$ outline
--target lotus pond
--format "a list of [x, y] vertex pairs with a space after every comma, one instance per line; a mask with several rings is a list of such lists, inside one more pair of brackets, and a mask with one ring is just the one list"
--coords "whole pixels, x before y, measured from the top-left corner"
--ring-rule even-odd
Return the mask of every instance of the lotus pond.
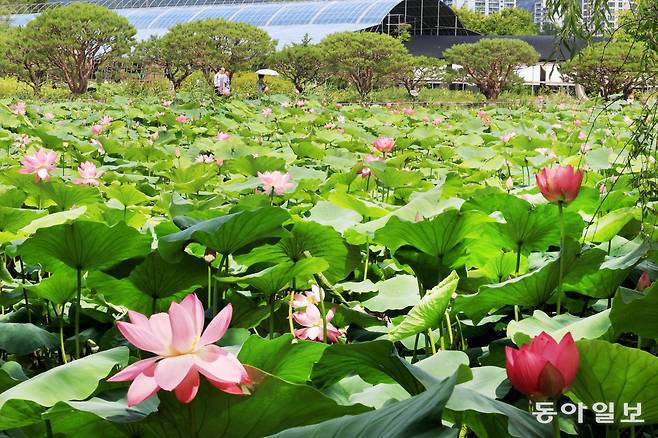
[[346, 105], [326, 108], [317, 102], [274, 97], [263, 102], [130, 101], [119, 97], [108, 103], [4, 103], [0, 108], [0, 434], [9, 437], [474, 437], [653, 437], [658, 417], [658, 297], [655, 231], [655, 148], [637, 128], [644, 117], [641, 105], [565, 107], [543, 103], [527, 108], [438, 109]]

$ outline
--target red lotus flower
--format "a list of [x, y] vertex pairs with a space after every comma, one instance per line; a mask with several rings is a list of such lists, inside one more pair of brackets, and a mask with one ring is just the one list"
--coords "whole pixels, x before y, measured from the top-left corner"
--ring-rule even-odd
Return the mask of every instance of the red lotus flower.
[[641, 275], [638, 281], [637, 286], [637, 290], [642, 291], [643, 291], [651, 286], [652, 282], [650, 276], [648, 272], [644, 271]]
[[522, 346], [519, 350], [509, 347], [505, 347], [507, 375], [512, 385], [519, 391], [527, 395], [531, 400], [536, 401], [557, 398], [571, 386], [576, 377], [579, 361], [579, 354], [571, 333], [567, 333], [558, 344], [548, 333], [542, 332], [529, 343]]
[[555, 202], [568, 203], [574, 200], [578, 195], [584, 175], [583, 170], [576, 170], [570, 165], [568, 166], [562, 166], [551, 168], [544, 168], [541, 172], [536, 175], [537, 184], [543, 196], [550, 202]]

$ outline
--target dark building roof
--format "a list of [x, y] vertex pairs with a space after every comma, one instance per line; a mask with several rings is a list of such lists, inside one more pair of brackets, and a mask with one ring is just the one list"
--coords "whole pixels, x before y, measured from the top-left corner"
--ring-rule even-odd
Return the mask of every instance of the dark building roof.
[[[541, 61], [562, 61], [571, 57], [570, 49], [556, 36], [486, 36], [474, 35], [466, 36], [442, 35], [438, 36], [432, 35], [413, 35], [409, 41], [405, 44], [411, 53], [415, 55], [422, 55], [443, 58], [443, 52], [454, 45], [465, 43], [473, 43], [483, 38], [501, 38], [518, 39], [527, 42], [539, 52]], [[570, 45], [572, 50], [576, 52], [580, 51], [587, 43], [581, 40], [579, 41], [571, 41]]]

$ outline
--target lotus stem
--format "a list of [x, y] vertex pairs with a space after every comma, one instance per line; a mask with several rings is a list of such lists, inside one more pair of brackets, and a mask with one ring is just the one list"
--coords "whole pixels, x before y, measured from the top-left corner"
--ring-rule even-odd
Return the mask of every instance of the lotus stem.
[[80, 359], [80, 326], [79, 322], [81, 306], [82, 273], [80, 268], [78, 266], [77, 271], [77, 289], [76, 300], [75, 327], [75, 349], [76, 359]]
[[26, 281], [24, 264], [22, 258], [19, 258], [20, 267], [21, 271], [22, 287], [25, 304], [27, 313], [28, 322], [30, 323], [32, 322], [28, 296], [27, 291], [25, 288]]
[[558, 204], [560, 220], [561, 239], [559, 259], [559, 278], [557, 294], [557, 299], [556, 314], [559, 315], [561, 314], [561, 303], [563, 284], [564, 262], [566, 237], [564, 221], [564, 206], [563, 202], [559, 202]]
[[451, 350], [454, 344], [454, 338], [453, 334], [451, 321], [450, 317], [449, 312], [446, 311], [445, 314], [450, 344], [450, 346]]
[[364, 269], [363, 281], [366, 281], [368, 272], [369, 262], [369, 235], [366, 239], [365, 249], [366, 255]]
[[208, 280], [207, 289], [207, 306], [211, 308], [212, 306], [212, 266], [210, 263], [208, 266], [208, 273], [207, 278], [208, 276], [207, 282]]
[[[428, 329], [428, 338], [430, 345], [432, 353], [432, 354], [436, 354], [437, 352], [434, 340], [433, 338], [432, 329], [430, 329], [432, 328]], [[441, 350], [445, 350], [445, 344], [443, 336], [441, 338]]]
[[[324, 275], [320, 272], [321, 273], [314, 274], [314, 278], [319, 286], [327, 292], [332, 294], [343, 304], [349, 306], [349, 302], [337, 291], [334, 288]], [[308, 258], [312, 258], [312, 254], [307, 250], [303, 252], [304, 257]]]
[[275, 308], [276, 294], [272, 294], [272, 295], [269, 299], [270, 310], [269, 323], [269, 339], [273, 339], [274, 335], [274, 314]]
[[292, 305], [294, 298], [294, 290], [295, 289], [291, 290], [289, 301], [288, 316], [290, 332], [294, 340], [295, 336], [293, 317], [293, 303]]
[[557, 414], [553, 419], [552, 423], [553, 427], [553, 437], [556, 438], [560, 438], [561, 436], [559, 421], [559, 417]]
[[[516, 258], [515, 277], [518, 277], [520, 272], [521, 254], [522, 244], [520, 243], [517, 245]], [[519, 321], [520, 317], [520, 306], [518, 305], [514, 305], [515, 321]]]
[[44, 421], [45, 425], [46, 433], [47, 438], [53, 438], [53, 432], [51, 423], [49, 419], [45, 419]]
[[420, 335], [421, 334], [416, 334], [413, 351], [411, 362], [412, 364], [416, 362], [417, 360], [417, 352]]
[[60, 346], [63, 364], [65, 364], [68, 362], [65, 348], [64, 337], [64, 307], [62, 304], [61, 311], [61, 315], [58, 315], [56, 307], [53, 305], [54, 310], [59, 322], [59, 336]]
[[320, 302], [322, 319], [323, 327], [323, 339], [324, 343], [329, 343], [327, 336], [327, 321], [325, 307], [324, 300], [322, 296], [321, 297]]

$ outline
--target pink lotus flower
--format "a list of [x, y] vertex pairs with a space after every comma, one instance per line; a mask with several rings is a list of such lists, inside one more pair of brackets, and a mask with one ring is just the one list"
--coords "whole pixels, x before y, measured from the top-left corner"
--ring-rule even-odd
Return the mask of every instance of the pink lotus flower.
[[10, 106], [10, 108], [14, 114], [21, 115], [25, 115], [26, 113], [27, 106], [25, 102], [18, 102]]
[[340, 103], [336, 103], [336, 108], [338, 109], [340, 109], [344, 106]]
[[147, 399], [160, 390], [173, 391], [180, 402], [189, 403], [195, 398], [200, 384], [200, 374], [204, 375], [212, 385], [224, 392], [232, 394], [245, 394], [241, 387], [252, 382], [245, 368], [232, 353], [214, 344], [224, 336], [232, 318], [232, 307], [230, 303], [216, 315], [204, 331], [204, 308], [196, 295], [190, 294], [180, 304], [173, 301], [167, 313], [157, 313], [148, 318], [144, 315], [133, 311], [128, 312], [130, 322], [117, 322], [117, 328], [129, 342], [138, 348], [155, 354], [157, 356], [138, 361], [111, 377], [108, 381], [112, 382], [133, 381], [128, 391], [128, 405], [133, 406]]
[[430, 119], [429, 116], [424, 116], [422, 120], [423, 120], [424, 123], [429, 123]]
[[227, 133], [223, 132], [220, 132], [216, 135], [215, 140], [220, 141], [225, 141], [230, 139], [231, 137], [231, 135]]
[[435, 125], [439, 125], [443, 123], [444, 122], [444, 118], [442, 117], [435, 117], [432, 123]]
[[273, 112], [272, 108], [268, 107], [267, 107], [263, 109], [261, 114], [266, 117], [271, 116]]
[[113, 120], [112, 117], [105, 115], [100, 119], [99, 124], [103, 126], [107, 126], [111, 124]]
[[47, 112], [44, 114], [44, 118], [47, 120], [51, 120], [55, 118], [55, 115], [51, 112]]
[[505, 144], [509, 143], [509, 141], [513, 138], [514, 134], [515, 133], [508, 133], [504, 134], [500, 137], [501, 141]]
[[301, 99], [297, 101], [296, 104], [297, 107], [304, 107], [306, 104], [305, 100]]
[[609, 180], [614, 184], [618, 180], [618, 176], [614, 175], [609, 178]]
[[568, 166], [562, 166], [551, 168], [544, 168], [541, 172], [536, 175], [536, 182], [542, 194], [549, 202], [568, 203], [572, 201], [578, 196], [584, 175], [583, 170], [576, 170], [570, 165]]
[[583, 139], [584, 141], [587, 137], [587, 135], [584, 131], [580, 131], [578, 135], [578, 139], [582, 141]]
[[179, 159], [180, 157], [181, 159], [181, 152], [180, 148], [176, 147], [174, 153], [175, 157]]
[[638, 281], [637, 286], [637, 290], [642, 291], [643, 291], [651, 286], [652, 282], [650, 276], [648, 272], [644, 271], [641, 275]]
[[326, 123], [324, 126], [325, 129], [335, 129], [336, 127], [337, 126], [333, 123]]
[[97, 124], [95, 125], [93, 125], [91, 129], [93, 135], [97, 136], [101, 134], [103, 130], [103, 125]]
[[402, 110], [405, 115], [409, 116], [414, 114], [415, 112], [415, 110], [413, 108], [407, 107]]
[[46, 181], [50, 179], [49, 172], [55, 168], [54, 164], [57, 160], [57, 155], [55, 152], [45, 149], [41, 149], [35, 153], [36, 154], [24, 156], [21, 161], [23, 167], [18, 171], [22, 174], [28, 174], [35, 173], [35, 177], [36, 181]]
[[92, 145], [97, 147], [97, 152], [99, 152], [101, 154], [105, 154], [105, 151], [103, 147], [102, 143], [97, 140], [92, 138], [91, 140], [90, 138], [90, 142]]
[[176, 122], [181, 123], [183, 124], [188, 122], [189, 119], [188, 118], [186, 115], [180, 115], [175, 118]]
[[394, 148], [395, 144], [394, 139], [387, 137], [379, 137], [373, 142], [373, 146], [379, 151], [385, 154], [389, 152]]
[[606, 195], [608, 192], [607, 188], [605, 184], [606, 183], [604, 183], [600, 185], [599, 189], [600, 195]]
[[573, 122], [576, 127], [579, 128], [582, 126], [582, 120], [578, 119], [575, 119], [574, 122]]
[[17, 140], [16, 144], [17, 146], [22, 148], [30, 144], [31, 144], [32, 140], [30, 139], [29, 135], [25, 134], [20, 134]]
[[166, 107], [170, 107], [172, 105], [173, 101], [169, 100], [163, 100], [162, 103], [163, 106]]
[[478, 113], [478, 117], [483, 118], [487, 117], [487, 112], [483, 110], [480, 110]]
[[324, 291], [320, 287], [316, 285], [312, 285], [311, 291], [308, 291], [303, 294], [294, 294], [293, 300], [291, 304], [294, 309], [305, 308], [310, 305], [315, 305], [321, 302], [324, 298]]
[[215, 161], [216, 164], [221, 167], [222, 165], [223, 167], [224, 162], [225, 161], [221, 158], [216, 158]]
[[571, 333], [567, 333], [558, 344], [548, 333], [542, 332], [529, 343], [522, 346], [519, 350], [505, 346], [507, 375], [512, 385], [519, 391], [525, 394], [533, 401], [539, 401], [549, 399], [556, 399], [570, 387], [574, 381], [577, 374], [579, 361], [579, 353]]
[[384, 159], [381, 157], [375, 156], [371, 154], [369, 154], [365, 156], [363, 160], [367, 163], [376, 162], [384, 162]]
[[276, 193], [277, 195], [281, 195], [290, 190], [294, 187], [294, 184], [290, 182], [292, 177], [287, 173], [282, 173], [279, 171], [273, 171], [271, 172], [258, 172], [258, 176], [262, 185], [263, 185], [264, 190], [267, 194]]
[[512, 190], [514, 187], [514, 182], [512, 177], [510, 176], [506, 181], [505, 185], [507, 190]]
[[207, 154], [200, 154], [196, 157], [195, 162], [198, 163], [207, 163], [205, 164], [214, 163], [215, 159], [213, 155]]
[[[323, 330], [323, 320], [318, 307], [313, 304], [307, 304], [305, 312], [297, 312], [293, 313], [293, 317], [296, 322], [305, 328], [295, 330], [295, 337], [302, 339], [324, 341]], [[340, 331], [330, 323], [335, 314], [335, 309], [331, 309], [327, 313], [326, 317], [327, 335], [328, 340], [333, 343], [336, 342], [341, 335]]]
[[81, 184], [97, 186], [99, 185], [99, 178], [103, 175], [103, 171], [98, 171], [96, 166], [93, 162], [85, 161], [79, 165], [78, 171], [81, 178], [75, 179], [73, 184], [83, 185]]
[[585, 155], [586, 154], [591, 150], [591, 146], [587, 143], [583, 143], [580, 148], [580, 150], [581, 154]]
[[393, 107], [393, 103], [391, 102], [387, 102], [385, 105], [387, 109], [391, 109]]
[[361, 177], [366, 178], [372, 175], [372, 170], [368, 167], [364, 167], [358, 172]]

